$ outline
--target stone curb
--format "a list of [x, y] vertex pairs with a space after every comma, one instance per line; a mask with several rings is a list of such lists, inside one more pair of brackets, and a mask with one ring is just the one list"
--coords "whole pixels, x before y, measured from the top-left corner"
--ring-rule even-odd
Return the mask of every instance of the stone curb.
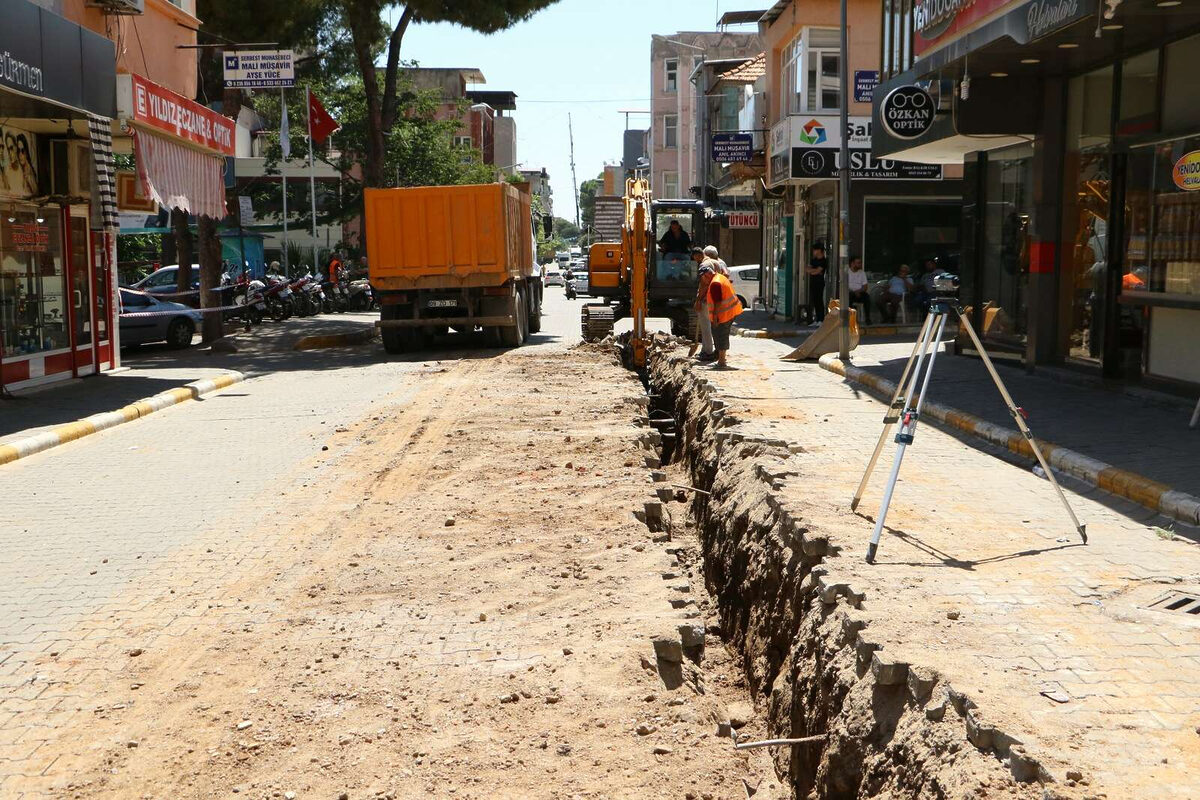
[[199, 380], [146, 398], [113, 411], [99, 413], [74, 422], [57, 426], [49, 430], [0, 446], [0, 466], [124, 423], [130, 422], [169, 407], [210, 393], [244, 381], [246, 376], [237, 372], [230, 372], [213, 378]]
[[[1110, 465], [1038, 438], [1037, 442], [1051, 466], [1090, 485], [1192, 526], [1200, 525], [1200, 499], [1142, 475]], [[1035, 461], [1032, 449], [1021, 433], [986, 421], [966, 412], [927, 400], [921, 413], [932, 417], [948, 426], [1004, 448], [1030, 461]], [[886, 397], [891, 397], [897, 388], [895, 383], [854, 366], [843, 364], [834, 353], [819, 358], [821, 368], [839, 375], [849, 381], [863, 385]]]
[[365, 330], [346, 333], [306, 336], [301, 338], [293, 345], [293, 349], [298, 351], [342, 347], [362, 344], [372, 341], [378, 334], [378, 329], [373, 328]]
[[[733, 334], [744, 338], [767, 339], [775, 339], [805, 336], [815, 332], [817, 328], [767, 330], [757, 329], [746, 329], [738, 328], [735, 324]], [[920, 325], [910, 325], [908, 326], [884, 326], [860, 327], [860, 338], [884, 337], [910, 333], [915, 334], [920, 332]], [[955, 331], [948, 328], [948, 332], [954, 335]]]

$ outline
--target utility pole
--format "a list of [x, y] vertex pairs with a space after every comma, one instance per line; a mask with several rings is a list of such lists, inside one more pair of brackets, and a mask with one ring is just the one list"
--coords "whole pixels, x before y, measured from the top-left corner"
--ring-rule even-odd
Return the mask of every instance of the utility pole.
[[843, 363], [849, 361], [850, 318], [848, 278], [849, 243], [850, 172], [848, 117], [850, 94], [848, 38], [848, 0], [840, 0], [841, 21], [840, 42], [841, 53], [840, 64], [840, 112], [841, 140], [840, 157], [841, 161], [839, 193], [840, 197], [840, 209], [837, 258], [835, 268], [836, 283], [840, 307], [839, 356]]
[[572, 116], [569, 112], [568, 116], [570, 149], [570, 162], [575, 201], [575, 224], [578, 229], [580, 226], [579, 184], [577, 180], [574, 153]]

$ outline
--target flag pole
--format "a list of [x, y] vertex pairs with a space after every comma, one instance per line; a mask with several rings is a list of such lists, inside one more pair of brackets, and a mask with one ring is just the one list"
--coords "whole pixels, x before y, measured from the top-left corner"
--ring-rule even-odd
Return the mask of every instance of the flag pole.
[[312, 103], [311, 88], [306, 86], [309, 150], [310, 182], [310, 196], [312, 220], [311, 224], [313, 267], [314, 271], [319, 270], [320, 266], [318, 262], [318, 245], [316, 227], [315, 169], [314, 153], [315, 149], [312, 126]]
[[[280, 164], [282, 196], [282, 258], [285, 274], [289, 274], [288, 247], [288, 219], [287, 196], [287, 182], [286, 171], [287, 161], [290, 155], [290, 143], [281, 143], [281, 148], [283, 152], [283, 159]], [[285, 89], [281, 86], [280, 93], [282, 115], [286, 118], [287, 111], [286, 104]], [[286, 131], [281, 131], [282, 135], [286, 136], [290, 135], [290, 128]]]

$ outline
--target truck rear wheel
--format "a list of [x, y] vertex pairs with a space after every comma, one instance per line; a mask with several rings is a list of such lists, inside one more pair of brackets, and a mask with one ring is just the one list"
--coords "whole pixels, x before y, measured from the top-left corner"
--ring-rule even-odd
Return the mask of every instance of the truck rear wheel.
[[510, 303], [510, 312], [514, 319], [516, 324], [511, 326], [500, 326], [500, 333], [503, 347], [519, 347], [523, 341], [524, 335], [524, 326], [522, 318], [526, 313], [524, 303], [524, 292], [519, 288]]
[[532, 300], [530, 307], [530, 313], [528, 318], [529, 322], [528, 326], [529, 332], [535, 334], [540, 332], [542, 327], [541, 315], [542, 295], [540, 288], [536, 288], [530, 292]]
[[[404, 328], [384, 327], [381, 330], [381, 336], [385, 350], [389, 354], [401, 354], [405, 351]], [[381, 321], [395, 320], [399, 318], [399, 306], [393, 305], [383, 305], [381, 309]]]

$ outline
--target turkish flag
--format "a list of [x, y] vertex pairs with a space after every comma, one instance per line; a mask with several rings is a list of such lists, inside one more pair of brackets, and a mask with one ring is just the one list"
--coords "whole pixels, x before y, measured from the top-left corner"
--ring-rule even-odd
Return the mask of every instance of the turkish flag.
[[339, 123], [329, 114], [316, 96], [309, 91], [308, 96], [308, 111], [309, 133], [316, 144], [321, 144], [334, 132], [340, 128]]

